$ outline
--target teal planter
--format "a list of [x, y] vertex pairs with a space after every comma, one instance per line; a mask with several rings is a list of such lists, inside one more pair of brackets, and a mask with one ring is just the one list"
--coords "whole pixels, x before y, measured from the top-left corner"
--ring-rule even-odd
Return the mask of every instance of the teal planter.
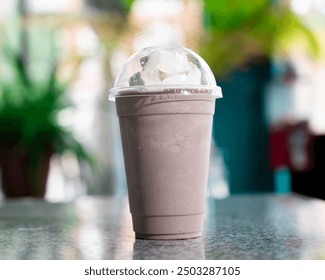
[[224, 80], [217, 79], [218, 83], [222, 88], [224, 97], [216, 102], [216, 111], [214, 116], [213, 135], [219, 149], [221, 149], [228, 172], [229, 187], [231, 193], [269, 192], [274, 190], [273, 175], [268, 162], [268, 131], [264, 115], [264, 111], [263, 96], [266, 86], [270, 79], [270, 64], [267, 60], [266, 62], [250, 64], [244, 69], [236, 70]]

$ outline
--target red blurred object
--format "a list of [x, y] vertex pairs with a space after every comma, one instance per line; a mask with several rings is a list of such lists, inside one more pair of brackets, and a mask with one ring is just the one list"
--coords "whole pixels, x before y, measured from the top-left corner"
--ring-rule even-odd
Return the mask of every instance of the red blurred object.
[[289, 165], [289, 158], [287, 146], [287, 129], [286, 127], [283, 127], [279, 128], [272, 128], [269, 135], [270, 139], [269, 143], [270, 147], [269, 155], [271, 168], [275, 169], [283, 167], [288, 167]]
[[313, 139], [314, 137], [308, 127], [308, 124], [305, 122], [295, 124], [291, 125], [287, 125], [271, 129], [270, 134], [270, 164], [273, 170], [274, 169], [286, 167], [293, 171], [306, 171], [311, 169], [313, 165]]

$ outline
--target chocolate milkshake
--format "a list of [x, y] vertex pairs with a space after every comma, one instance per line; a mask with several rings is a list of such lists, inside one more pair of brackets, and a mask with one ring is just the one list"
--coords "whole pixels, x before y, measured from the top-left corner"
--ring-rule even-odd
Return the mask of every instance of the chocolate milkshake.
[[[180, 239], [197, 237], [201, 235], [205, 204], [213, 117], [216, 97], [221, 97], [213, 77], [212, 84], [201, 84], [210, 82], [212, 74], [202, 59], [192, 52], [186, 49], [178, 47], [161, 47], [145, 49], [131, 58], [121, 71], [124, 77], [129, 65], [136, 61], [141, 65], [141, 69], [128, 77], [129, 87], [122, 87], [118, 84], [110, 94], [114, 94], [120, 126], [127, 180], [130, 209], [132, 216], [134, 230], [137, 238], [152, 239]], [[124, 80], [118, 77], [117, 81]], [[182, 64], [174, 66], [177, 62]]]

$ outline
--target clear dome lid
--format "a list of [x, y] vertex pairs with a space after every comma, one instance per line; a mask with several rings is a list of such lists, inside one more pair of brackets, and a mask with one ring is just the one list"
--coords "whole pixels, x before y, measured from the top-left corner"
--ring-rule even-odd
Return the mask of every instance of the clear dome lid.
[[213, 74], [210, 68], [207, 64], [199, 55], [188, 49], [178, 46], [159, 46], [155, 47], [149, 47], [137, 52], [130, 57], [121, 69], [117, 77], [113, 88], [109, 92], [109, 99], [112, 100], [119, 96], [142, 95], [149, 95], [155, 93], [199, 94], [209, 94], [213, 95], [217, 98], [222, 98], [222, 93], [221, 89], [217, 84]]

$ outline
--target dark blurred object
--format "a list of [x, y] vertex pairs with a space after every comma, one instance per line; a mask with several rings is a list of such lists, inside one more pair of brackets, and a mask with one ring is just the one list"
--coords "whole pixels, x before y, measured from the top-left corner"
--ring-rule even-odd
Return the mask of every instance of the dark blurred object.
[[263, 93], [270, 78], [270, 61], [266, 58], [258, 62], [250, 63], [244, 68], [236, 70], [229, 76], [227, 80], [218, 80], [218, 84], [222, 87], [224, 96], [222, 100], [216, 102], [216, 110], [214, 121], [213, 134], [218, 147], [222, 149], [229, 176], [229, 185], [231, 193], [257, 192], [266, 192], [273, 191], [273, 179], [272, 172], [268, 164], [267, 147], [267, 139], [268, 133], [263, 110]]
[[310, 156], [313, 160], [313, 163], [310, 169], [301, 171], [295, 170], [292, 171], [292, 176], [291, 180], [292, 184], [292, 191], [300, 193], [306, 195], [323, 199], [325, 199], [325, 174], [324, 170], [325, 164], [325, 135], [318, 135], [313, 137], [313, 143]]
[[74, 137], [72, 133], [61, 126], [58, 120], [58, 114], [69, 105], [65, 99], [65, 93], [68, 86], [57, 81], [55, 66], [46, 81], [34, 80], [30, 78], [29, 72], [23, 62], [21, 53], [16, 54], [6, 47], [2, 46], [7, 58], [9, 67], [12, 72], [12, 80], [0, 80], [0, 163], [2, 170], [2, 186], [4, 193], [8, 198], [15, 197], [32, 196], [43, 197], [45, 193], [45, 188], [50, 158], [53, 153], [62, 153], [66, 151], [70, 151], [83, 161], [91, 162], [89, 157], [81, 145]]
[[310, 130], [307, 122], [302, 122], [294, 124], [288, 125], [272, 130], [270, 136], [270, 162], [273, 169], [286, 167], [291, 174], [291, 190], [305, 195], [325, 199], [325, 175], [324, 171], [325, 161], [325, 135], [314, 135]]

